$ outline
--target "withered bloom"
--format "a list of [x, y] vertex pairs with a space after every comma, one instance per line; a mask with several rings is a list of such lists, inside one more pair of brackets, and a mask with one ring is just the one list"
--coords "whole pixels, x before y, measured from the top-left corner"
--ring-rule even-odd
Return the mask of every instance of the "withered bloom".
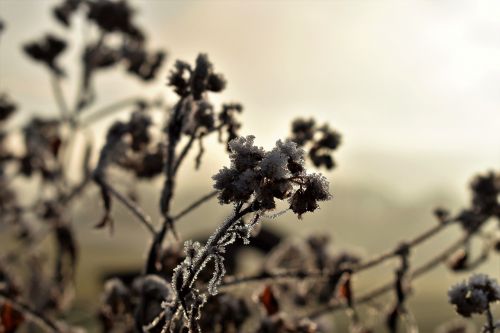
[[64, 74], [64, 71], [59, 66], [56, 62], [59, 55], [65, 50], [67, 45], [65, 41], [53, 35], [49, 34], [40, 40], [32, 42], [27, 44], [23, 47], [26, 54], [36, 61], [43, 63], [49, 67], [55, 74], [60, 76]]

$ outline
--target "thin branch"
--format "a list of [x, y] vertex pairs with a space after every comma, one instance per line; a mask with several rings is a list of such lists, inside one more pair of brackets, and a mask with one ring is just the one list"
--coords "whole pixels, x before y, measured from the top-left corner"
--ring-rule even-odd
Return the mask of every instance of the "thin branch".
[[85, 176], [69, 193], [61, 198], [61, 203], [66, 204], [70, 202], [78, 196], [85, 188], [91, 181], [91, 176]]
[[[414, 270], [408, 277], [408, 281], [412, 281], [420, 277], [437, 266], [448, 258], [451, 254], [462, 246], [471, 238], [473, 234], [469, 233], [455, 242], [442, 252]], [[353, 301], [358, 305], [371, 302], [376, 298], [394, 289], [394, 281], [385, 284], [368, 292]], [[307, 315], [307, 317], [313, 319], [328, 313], [332, 313], [339, 310], [346, 309], [348, 305], [341, 303], [336, 303], [314, 311]]]
[[196, 139], [196, 133], [197, 127], [194, 131], [194, 133], [190, 136], [189, 140], [184, 147], [178, 157], [173, 168], [173, 173], [176, 174], [182, 162], [191, 148], [193, 144]]
[[[418, 235], [409, 241], [403, 242], [403, 246], [410, 248], [417, 246], [437, 234], [448, 226], [452, 224], [455, 220], [448, 220], [450, 221], [443, 222], [436, 225]], [[392, 250], [376, 257], [353, 268], [352, 271], [355, 272], [366, 270], [379, 264], [387, 260], [397, 256], [401, 248], [401, 244]]]
[[328, 278], [329, 274], [324, 272], [318, 271], [305, 272], [303, 271], [286, 271], [284, 272], [272, 274], [265, 272], [255, 275], [248, 276], [242, 277], [228, 276], [220, 285], [221, 289], [235, 286], [246, 283], [254, 283], [261, 282], [269, 280], [276, 281], [276, 280], [293, 279], [302, 280], [316, 278]]
[[199, 206], [208, 201], [212, 198], [216, 196], [219, 192], [215, 190], [198, 199], [185, 208], [180, 212], [172, 218], [175, 222], [191, 212]]
[[488, 303], [488, 305], [485, 316], [487, 320], [485, 325], [483, 331], [489, 333], [494, 333], [496, 329], [494, 321], [492, 312], [490, 307]]
[[156, 235], [155, 229], [152, 224], [151, 219], [141, 208], [140, 206], [136, 204], [132, 201], [122, 194], [105, 180], [101, 179], [101, 183], [110, 193], [130, 210], [146, 227], [150, 233], [154, 236]]
[[69, 109], [62, 90], [60, 77], [56, 74], [52, 74], [51, 77], [51, 83], [53, 91], [54, 96], [62, 117], [62, 119], [66, 120], [70, 120], [71, 118]]
[[28, 305], [19, 301], [15, 300], [0, 290], [0, 299], [9, 304], [16, 310], [20, 312], [27, 318], [46, 332], [52, 332], [63, 333], [63, 332], [54, 321], [48, 318], [41, 313], [33, 309]]
[[144, 99], [137, 97], [133, 98], [129, 98], [116, 102], [110, 104], [88, 115], [82, 120], [80, 124], [82, 127], [86, 127], [97, 121], [114, 113], [120, 111], [129, 106], [135, 105], [136, 106], [145, 101]]

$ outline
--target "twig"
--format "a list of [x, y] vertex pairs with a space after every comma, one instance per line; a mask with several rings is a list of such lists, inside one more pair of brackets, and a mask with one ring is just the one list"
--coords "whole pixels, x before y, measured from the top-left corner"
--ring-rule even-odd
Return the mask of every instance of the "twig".
[[496, 329], [493, 317], [490, 306], [488, 305], [485, 316], [486, 316], [487, 321], [484, 328], [484, 332], [490, 333], [494, 333]]
[[[435, 235], [450, 225], [455, 221], [453, 219], [445, 222], [436, 225], [418, 235], [411, 240], [403, 243], [404, 246], [411, 248], [416, 246], [422, 243]], [[398, 256], [401, 246], [401, 244], [392, 250], [376, 257], [355, 267], [351, 268], [353, 272], [358, 272], [366, 270], [394, 257]]]
[[91, 181], [91, 176], [84, 176], [86, 177], [79, 182], [66, 196], [64, 196], [60, 199], [63, 204], [66, 204], [70, 202], [80, 194]]
[[286, 271], [284, 272], [272, 274], [265, 272], [255, 275], [240, 277], [228, 276], [220, 285], [221, 289], [230, 287], [246, 283], [251, 283], [262, 282], [268, 280], [274, 280], [293, 279], [302, 280], [316, 278], [328, 278], [329, 274], [324, 272], [318, 271], [305, 272], [303, 271]]
[[111, 185], [107, 182], [101, 178], [101, 183], [110, 193], [130, 210], [146, 227], [150, 233], [154, 236], [156, 233], [151, 221], [151, 219], [139, 206], [129, 199], [122, 194]]
[[107, 105], [96, 111], [88, 115], [82, 120], [80, 124], [82, 127], [86, 127], [99, 120], [125, 108], [132, 105], [138, 105], [144, 101], [144, 99], [137, 97], [133, 98], [129, 98]]
[[[410, 282], [418, 278], [434, 268], [448, 258], [451, 254], [462, 246], [471, 238], [473, 234], [469, 233], [462, 237], [438, 255], [419, 267], [409, 274], [408, 279]], [[370, 302], [374, 299], [388, 292], [393, 290], [394, 282], [391, 281], [365, 294], [354, 300], [354, 303], [358, 304], [362, 304]], [[309, 313], [307, 317], [313, 319], [325, 314], [334, 312], [346, 308], [346, 304], [336, 303]]]
[[218, 192], [215, 190], [198, 199], [185, 208], [180, 212], [172, 218], [175, 222], [176, 221], [188, 214], [196, 208], [212, 198], [216, 196]]
[[26, 317], [28, 318], [42, 329], [47, 332], [52, 332], [63, 333], [63, 329], [62, 331], [55, 322], [45, 316], [41, 313], [33, 309], [28, 305], [14, 299], [4, 293], [5, 292], [0, 291], [0, 299], [9, 304], [16, 310], [22, 313]]
[[51, 83], [55, 99], [60, 111], [62, 119], [65, 120], [70, 120], [70, 112], [63, 93], [61, 86], [60, 78], [57, 74], [52, 74], [51, 77]]
[[182, 162], [186, 156], [192, 146], [192, 145], [196, 139], [196, 133], [197, 129], [196, 127], [192, 134], [189, 139], [189, 140], [184, 147], [178, 157], [173, 168], [173, 173], [176, 174]]

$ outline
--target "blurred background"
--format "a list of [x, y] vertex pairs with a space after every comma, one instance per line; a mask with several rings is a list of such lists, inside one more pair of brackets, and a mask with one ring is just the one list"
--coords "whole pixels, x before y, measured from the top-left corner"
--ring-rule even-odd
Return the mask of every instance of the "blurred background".
[[[326, 122], [342, 134], [342, 144], [335, 156], [338, 168], [324, 174], [330, 179], [334, 199], [322, 205], [321, 211], [298, 220], [290, 214], [268, 222], [272, 228], [293, 238], [319, 233], [330, 233], [335, 247], [351, 249], [366, 257], [382, 251], [436, 223], [431, 212], [438, 204], [456, 211], [468, 201], [467, 187], [472, 175], [500, 167], [500, 3], [492, 1], [203, 1], [129, 0], [138, 11], [137, 22], [149, 32], [149, 43], [152, 47], [167, 49], [168, 55], [157, 82], [145, 85], [112, 72], [97, 79], [98, 105], [105, 105], [128, 96], [163, 96], [168, 104], [176, 99], [166, 84], [166, 77], [175, 60], [181, 59], [192, 63], [199, 52], [205, 52], [228, 81], [227, 90], [212, 99], [215, 103], [238, 101], [244, 105], [242, 135], [255, 135], [257, 144], [270, 148], [276, 140], [288, 137], [291, 121], [297, 117], [313, 117], [320, 123]], [[0, 16], [6, 23], [6, 30], [0, 38], [0, 90], [7, 92], [18, 102], [21, 111], [10, 125], [14, 127], [33, 115], [51, 115], [57, 112], [46, 72], [22, 55], [21, 44], [50, 30], [63, 36], [69, 34], [53, 21], [50, 10], [59, 1], [43, 0], [0, 0]], [[77, 285], [77, 298], [83, 312], [90, 310], [100, 289], [101, 277], [110, 269], [125, 270], [141, 267], [149, 240], [142, 227], [116, 205], [116, 229], [114, 235], [92, 229], [102, 210], [96, 199], [97, 188], [91, 187], [73, 213], [82, 252]], [[454, 318], [453, 308], [447, 305], [446, 289], [464, 277], [439, 269], [414, 284], [413, 311], [424, 333], [444, 318]], [[200, 171], [187, 167], [181, 172], [174, 207], [181, 208], [185, 202], [211, 190], [211, 176], [222, 166], [229, 163], [223, 147], [213, 140], [206, 144], [207, 153]], [[229, 211], [214, 200], [177, 225], [183, 238], [200, 237], [211, 231]], [[161, 180], [130, 185], [124, 179], [124, 184], [140, 194], [140, 204], [159, 222], [158, 203]], [[69, 36], [71, 43], [62, 63], [76, 76], [77, 49], [84, 43], [83, 22], [75, 21]], [[442, 244], [458, 234], [457, 230], [450, 230], [415, 253], [418, 262], [427, 258]], [[89, 129], [99, 146], [111, 122], [119, 118], [126, 119], [129, 113], [122, 112]], [[392, 267], [387, 266], [356, 278], [359, 286], [372, 285], [386, 275], [380, 273]], [[493, 258], [480, 270], [500, 278], [500, 257]], [[63, 88], [68, 97], [75, 95], [75, 88], [65, 81]], [[187, 164], [194, 163], [194, 153]]]

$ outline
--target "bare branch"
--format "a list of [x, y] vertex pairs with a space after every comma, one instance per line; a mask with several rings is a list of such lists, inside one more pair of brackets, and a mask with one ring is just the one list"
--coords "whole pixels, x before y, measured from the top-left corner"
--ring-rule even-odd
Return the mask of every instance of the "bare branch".
[[144, 102], [144, 99], [137, 97], [129, 98], [107, 105], [96, 111], [88, 115], [81, 121], [80, 125], [83, 127], [87, 127], [97, 121], [101, 120], [101, 119], [111, 115], [116, 112], [122, 111], [125, 108], [131, 106], [135, 106], [139, 105]]
[[150, 233], [154, 236], [156, 234], [155, 229], [152, 224], [151, 219], [141, 208], [140, 206], [136, 204], [121, 193], [111, 185], [102, 178], [100, 184], [102, 184], [114, 197], [128, 208], [146, 227]]
[[60, 112], [61, 114], [62, 119], [66, 120], [70, 120], [71, 116], [70, 117], [70, 113], [61, 85], [61, 77], [55, 74], [51, 74], [51, 83], [53, 91], [54, 96]]
[[215, 190], [198, 199], [189, 205], [171, 219], [175, 221], [179, 220], [180, 219], [191, 212], [199, 206], [216, 196], [219, 192]]

